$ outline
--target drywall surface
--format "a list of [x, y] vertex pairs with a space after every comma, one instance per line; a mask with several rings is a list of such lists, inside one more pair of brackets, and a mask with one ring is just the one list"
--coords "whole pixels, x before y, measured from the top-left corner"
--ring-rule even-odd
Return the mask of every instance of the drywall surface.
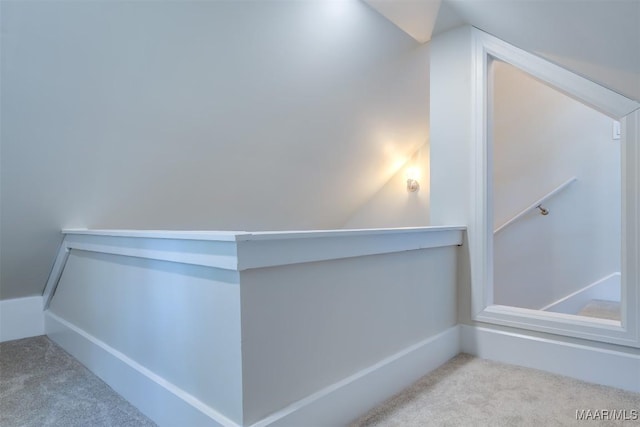
[[238, 423], [242, 421], [241, 325], [239, 276], [237, 272], [157, 260], [73, 250], [68, 260], [50, 307], [50, 312], [144, 367], [209, 406], [223, 413]]
[[[632, 0], [594, 1], [487, 0], [481, 1], [457, 0], [444, 0], [442, 10], [446, 6], [454, 10], [462, 21], [528, 51], [533, 52], [576, 73], [635, 100], [640, 100], [640, 2]], [[439, 25], [436, 21], [436, 33]]]
[[60, 255], [68, 255], [60, 265], [61, 272], [57, 288], [51, 287], [52, 299], [45, 316], [47, 334], [160, 425], [176, 425], [186, 419], [188, 425], [342, 425], [374, 406], [459, 352], [456, 318], [456, 253], [465, 227], [423, 227], [385, 230], [244, 233], [230, 234], [92, 230], [67, 233]]
[[420, 250], [250, 270], [241, 272], [243, 377], [244, 389], [245, 421], [249, 424], [361, 370], [413, 344], [456, 325], [456, 247], [443, 247], [434, 249]]
[[366, 0], [365, 2], [418, 41], [424, 43], [430, 40], [442, 0], [433, 0], [426, 2], [406, 1]]
[[543, 216], [535, 209], [494, 235], [494, 300], [496, 304], [539, 309], [620, 270], [621, 236], [621, 173], [620, 140], [612, 140], [613, 120], [548, 86], [510, 65], [500, 61], [493, 61], [493, 149], [494, 229], [502, 224], [570, 178], [577, 180], [543, 204], [550, 214]]
[[431, 87], [430, 92], [430, 217], [432, 225], [465, 224], [469, 226], [469, 233], [474, 233], [469, 204], [471, 193], [470, 183], [471, 165], [469, 158], [471, 150], [471, 138], [473, 127], [470, 120], [473, 104], [471, 83], [472, 79], [471, 68], [469, 64], [471, 56], [471, 27], [462, 27], [442, 34], [432, 40], [430, 44], [431, 59], [430, 64]]
[[457, 310], [459, 323], [470, 322], [472, 297], [471, 282], [472, 269], [478, 267], [471, 265], [471, 252], [478, 249], [475, 243], [480, 229], [473, 219], [470, 202], [472, 196], [471, 179], [472, 167], [471, 160], [473, 123], [471, 122], [474, 98], [472, 89], [472, 29], [468, 27], [459, 27], [433, 37], [430, 43], [430, 157], [431, 161], [430, 180], [430, 218], [432, 225], [445, 225], [449, 220], [467, 225], [467, 231], [463, 245], [457, 249]]
[[110, 228], [247, 230], [336, 228], [393, 176], [399, 166], [427, 140], [428, 94], [428, 50], [359, 1], [179, 2], [80, 2], [72, 1], [36, 2], [2, 1], [1, 206], [1, 252], [0, 299], [40, 294], [61, 238], [59, 230], [66, 227]]
[[[343, 227], [349, 229], [424, 226], [429, 224], [430, 167], [429, 156], [429, 146], [425, 143], [376, 194], [351, 215]], [[407, 191], [407, 170], [412, 168], [416, 171], [420, 188], [415, 192]]]

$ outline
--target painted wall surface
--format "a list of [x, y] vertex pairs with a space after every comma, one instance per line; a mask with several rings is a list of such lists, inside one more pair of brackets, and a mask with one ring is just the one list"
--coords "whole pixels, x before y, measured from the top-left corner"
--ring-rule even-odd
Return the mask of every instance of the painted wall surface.
[[430, 41], [430, 156], [431, 162], [430, 193], [431, 197], [430, 216], [432, 225], [443, 225], [449, 222], [467, 224], [467, 231], [464, 244], [457, 249], [457, 310], [459, 323], [471, 323], [472, 298], [471, 277], [472, 268], [470, 255], [472, 250], [478, 250], [477, 239], [478, 227], [473, 220], [471, 209], [472, 186], [471, 177], [471, 140], [474, 125], [471, 120], [474, 100], [472, 89], [472, 29], [468, 27], [459, 27], [438, 35]]
[[[473, 106], [471, 95], [471, 84], [472, 78], [469, 60], [471, 53], [471, 27], [462, 27], [442, 34], [431, 41], [430, 78], [430, 205], [431, 225], [464, 224], [473, 227], [469, 205], [470, 193], [470, 173], [471, 166], [469, 158], [471, 133], [473, 129], [469, 119]], [[473, 233], [472, 227], [468, 232]]]
[[612, 140], [613, 120], [531, 77], [513, 66], [500, 61], [493, 61], [493, 147], [494, 229], [573, 176], [578, 180], [543, 204], [551, 212], [544, 217], [536, 209], [494, 235], [494, 300], [496, 304], [539, 309], [620, 270], [621, 238], [621, 175], [620, 140]]
[[[464, 231], [461, 227], [431, 229], [427, 228], [391, 230], [267, 233], [226, 235], [144, 232], [104, 235], [103, 231], [67, 234], [60, 254], [69, 254], [61, 266], [60, 280], [45, 314], [46, 334], [160, 425], [176, 425], [182, 418], [196, 425], [342, 425], [401, 390], [458, 352], [459, 346], [456, 309], [456, 252]], [[219, 256], [228, 243], [234, 247], [228, 261]], [[300, 260], [291, 250], [309, 256]]]
[[499, 0], [459, 0], [399, 1], [369, 0], [367, 2], [405, 31], [419, 40], [425, 41], [448, 30], [463, 25], [471, 25], [523, 49], [530, 51], [632, 99], [640, 100], [640, 2], [633, 0], [581, 1]]
[[65, 227], [164, 229], [318, 229], [339, 227], [392, 177], [399, 166], [427, 140], [428, 96], [428, 50], [364, 4], [356, 0], [336, 2], [315, 1], [241, 2], [74, 2], [2, 1], [1, 232], [0, 299], [40, 294]]
[[486, 0], [480, 1], [458, 0], [444, 0], [444, 4], [450, 7], [462, 21], [523, 49], [535, 53], [576, 73], [582, 75], [631, 99], [640, 100], [640, 2], [632, 0], [592, 1]]
[[178, 263], [72, 250], [50, 306], [51, 312], [138, 363], [145, 368], [237, 422], [242, 423], [242, 383], [240, 297], [239, 276], [237, 272]]
[[245, 420], [248, 424], [376, 363], [413, 344], [456, 325], [456, 247], [439, 248], [258, 269], [241, 272], [243, 352], [243, 369]]
[[0, 342], [8, 341], [36, 336], [43, 335], [45, 330], [43, 311], [42, 312], [43, 300], [42, 296], [35, 296], [24, 298], [0, 301]]
[[[410, 159], [406, 164], [402, 166], [382, 188], [355, 212], [351, 216], [342, 227], [347, 229], [425, 226], [430, 224], [429, 215], [430, 176], [429, 147], [426, 143]], [[407, 192], [407, 171], [410, 167], [417, 170], [420, 187], [417, 192]]]

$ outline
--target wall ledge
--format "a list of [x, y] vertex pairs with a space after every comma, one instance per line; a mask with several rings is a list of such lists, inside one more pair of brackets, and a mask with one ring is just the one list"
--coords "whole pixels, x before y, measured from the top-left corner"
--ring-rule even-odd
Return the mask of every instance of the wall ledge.
[[467, 226], [424, 226], [422, 227], [403, 227], [360, 229], [307, 230], [287, 231], [224, 231], [202, 230], [147, 230], [125, 229], [91, 229], [69, 228], [61, 230], [63, 235], [85, 235], [119, 237], [130, 237], [158, 239], [198, 240], [213, 241], [240, 241], [293, 239], [317, 237], [332, 237], [378, 235], [407, 234], [419, 232], [442, 231], [464, 231]]
[[247, 232], [241, 231], [182, 231], [160, 230], [111, 230], [63, 229], [64, 238], [43, 293], [45, 309], [54, 293], [70, 250], [77, 250], [173, 262], [235, 271], [338, 259], [458, 245], [462, 245], [465, 226], [431, 226], [372, 229]]
[[343, 230], [276, 232], [263, 232], [240, 236], [238, 243], [238, 271], [259, 268], [280, 266], [300, 263], [324, 261], [372, 255], [386, 254], [413, 250], [428, 249], [462, 244], [464, 227], [428, 227], [381, 229]]

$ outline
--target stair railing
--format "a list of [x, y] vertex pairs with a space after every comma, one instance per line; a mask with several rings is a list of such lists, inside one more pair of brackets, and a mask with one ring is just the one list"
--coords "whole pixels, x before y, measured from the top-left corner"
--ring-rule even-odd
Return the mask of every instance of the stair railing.
[[550, 211], [541, 205], [546, 201], [560, 192], [566, 188], [575, 181], [578, 179], [575, 177], [573, 177], [561, 184], [553, 190], [537, 200], [529, 206], [518, 213], [498, 227], [494, 231], [495, 235], [513, 223], [518, 220], [531, 211], [538, 209], [542, 215], [548, 215]]

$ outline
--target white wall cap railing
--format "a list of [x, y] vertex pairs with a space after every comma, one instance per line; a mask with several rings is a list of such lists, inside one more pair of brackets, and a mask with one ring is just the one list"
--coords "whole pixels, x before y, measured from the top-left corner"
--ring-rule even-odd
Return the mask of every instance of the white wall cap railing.
[[126, 229], [63, 229], [61, 234], [68, 235], [87, 235], [96, 236], [125, 237], [159, 239], [196, 240], [221, 241], [237, 241], [237, 236], [248, 233], [243, 231], [233, 231], [179, 230], [148, 230]]
[[421, 227], [339, 230], [272, 231], [262, 232], [228, 231], [137, 230], [114, 230], [66, 229], [61, 232], [65, 235], [43, 293], [45, 309], [52, 297], [66, 264], [69, 254], [73, 250], [170, 262], [213, 268], [229, 274], [237, 274], [250, 269], [281, 266], [307, 262], [314, 262], [461, 245], [466, 226], [429, 226]]
[[388, 235], [423, 232], [446, 231], [464, 231], [467, 226], [425, 226], [421, 227], [408, 227], [361, 229], [308, 230], [287, 231], [221, 231], [199, 230], [149, 230], [127, 229], [87, 229], [71, 228], [62, 230], [63, 235], [82, 235], [160, 239], [191, 240], [220, 241], [235, 241], [268, 240], [322, 237], [335, 237], [377, 235]]

